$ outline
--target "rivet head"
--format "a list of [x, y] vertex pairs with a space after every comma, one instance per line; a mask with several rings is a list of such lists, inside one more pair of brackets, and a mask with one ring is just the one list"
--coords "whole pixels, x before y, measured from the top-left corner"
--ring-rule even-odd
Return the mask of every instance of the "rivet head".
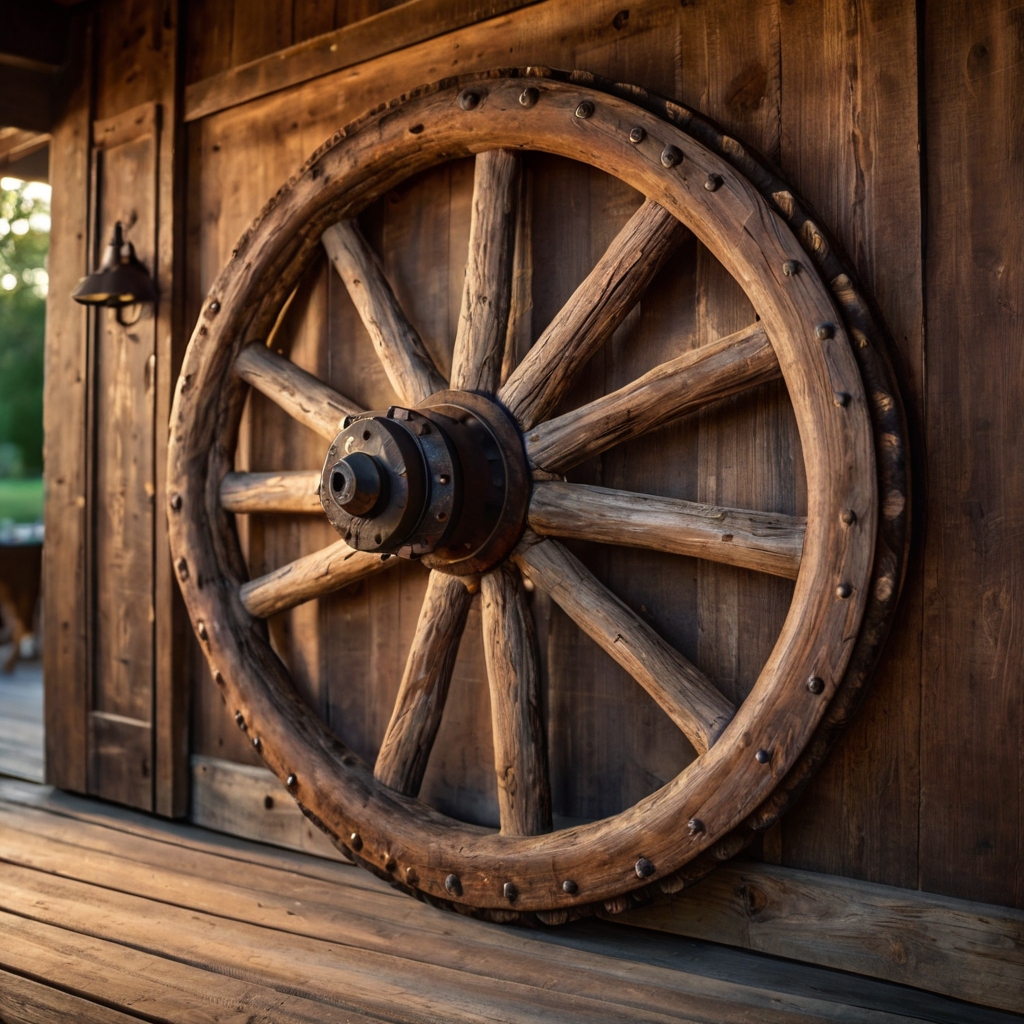
[[688, 823], [688, 831], [691, 836], [694, 836], [705, 833], [706, 829], [704, 823], [700, 818], [692, 818]]
[[537, 89], [531, 87], [523, 90], [519, 97], [519, 104], [525, 108], [529, 108], [535, 105], [539, 98], [539, 93]]
[[824, 682], [822, 678], [817, 676], [811, 676], [806, 683], [806, 687], [809, 692], [813, 694], [821, 694], [824, 689]]
[[640, 143], [645, 139], [646, 135], [645, 129], [639, 126], [637, 126], [632, 128], [629, 134], [629, 140], [632, 144], [636, 145]]
[[290, 790], [294, 790], [297, 786], [297, 776], [294, 774], [289, 774], [286, 779], [286, 787]]
[[641, 857], [636, 862], [634, 867], [637, 877], [642, 878], [646, 878], [652, 875], [656, 871], [655, 867], [651, 861], [645, 857]]
[[562, 882], [562, 888], [563, 892], [569, 895], [575, 895], [578, 891], [578, 884], [573, 880], [567, 879]]
[[412, 885], [416, 885], [419, 880], [418, 873], [414, 867], [409, 866], [405, 870], [405, 879], [408, 884]]
[[224, 678], [221, 672], [219, 671], [214, 671], [213, 676], [214, 681], [217, 686], [222, 688], [224, 685]]
[[769, 763], [771, 759], [771, 755], [769, 751], [763, 748], [760, 749], [755, 752], [755, 758], [757, 762], [763, 765]]
[[208, 631], [204, 621], [203, 620], [199, 620], [196, 625], [196, 631], [199, 638], [204, 641], [208, 641]]
[[349, 837], [349, 845], [353, 850], [358, 851], [362, 849], [363, 843], [361, 836], [356, 832], [352, 832]]
[[252, 740], [252, 744], [254, 748], [259, 752], [262, 748], [262, 742], [259, 736], [255, 736]]
[[575, 116], [580, 119], [587, 119], [591, 117], [594, 112], [594, 104], [588, 100], [583, 100], [578, 105], [575, 111]]
[[455, 896], [460, 896], [462, 893], [462, 886], [460, 878], [457, 874], [451, 873], [445, 877], [445, 887], [448, 893]]
[[857, 521], [856, 513], [851, 509], [847, 509], [841, 513], [840, 518], [842, 523], [847, 526], [851, 526]]
[[245, 719], [243, 714], [240, 710], [236, 710], [235, 715], [235, 719], [236, 723], [239, 727], [244, 730], [246, 726], [245, 723]]
[[187, 561], [184, 557], [178, 559], [176, 565], [176, 569], [180, 580], [184, 581], [189, 578], [189, 571]]
[[385, 854], [385, 870], [390, 873], [395, 871], [397, 864], [396, 860], [389, 854]]
[[800, 265], [797, 261], [789, 260], [783, 263], [782, 271], [785, 276], [791, 277], [796, 276], [800, 269]]
[[829, 323], [822, 323], [816, 326], [815, 333], [816, 337], [820, 340], [829, 340], [835, 336], [835, 328], [833, 324]]
[[712, 173], [707, 176], [704, 186], [705, 189], [710, 192], [714, 192], [718, 190], [724, 182], [720, 175]]
[[836, 588], [836, 595], [841, 599], [847, 599], [851, 597], [853, 592], [852, 586], [846, 582], [841, 582]]
[[836, 392], [834, 395], [834, 404], [838, 407], [846, 407], [850, 401], [850, 395], [845, 392]]
[[221, 303], [216, 299], [209, 302], [208, 309], [210, 313], [215, 314], [219, 312], [221, 308]]
[[504, 883], [503, 892], [504, 897], [510, 902], [514, 902], [518, 896], [518, 891], [516, 886], [513, 882], [509, 881]]
[[183, 502], [180, 494], [175, 493], [170, 496], [169, 503], [171, 509], [176, 512], [179, 511], [182, 507]]
[[661, 163], [666, 168], [671, 168], [676, 166], [682, 161], [682, 153], [676, 146], [668, 145], [663, 150], [661, 156]]
[[467, 111], [476, 108], [480, 102], [480, 98], [479, 94], [471, 90], [465, 90], [458, 96], [458, 101], [460, 108]]

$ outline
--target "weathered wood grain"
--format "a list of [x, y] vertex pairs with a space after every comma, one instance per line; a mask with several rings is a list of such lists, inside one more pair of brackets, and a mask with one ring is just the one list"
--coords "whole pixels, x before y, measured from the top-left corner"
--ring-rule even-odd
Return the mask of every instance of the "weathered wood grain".
[[802, 517], [718, 507], [678, 499], [578, 484], [540, 481], [534, 485], [529, 512], [529, 526], [539, 534], [666, 551], [795, 579], [799, 569], [806, 523]]
[[502, 386], [498, 396], [526, 430], [547, 417], [566, 392], [576, 375], [637, 303], [651, 280], [687, 235], [687, 229], [672, 215], [652, 200], [648, 200], [623, 228], [604, 255]]
[[362, 411], [359, 407], [311, 374], [269, 349], [257, 341], [243, 349], [238, 355], [234, 364], [235, 373], [244, 381], [280, 406], [293, 418], [324, 438], [332, 441], [341, 429], [341, 422], [347, 416], [356, 415]]
[[703, 406], [779, 376], [778, 362], [761, 325], [757, 323], [703, 347], [689, 351], [655, 368], [642, 377], [619, 390], [528, 430], [525, 440], [527, 455], [533, 467], [560, 473], [614, 445], [635, 438]]
[[[505, 835], [533, 835], [551, 830], [551, 796], [548, 774], [547, 737], [541, 709], [541, 680], [534, 625], [520, 573], [512, 564], [507, 562], [481, 579], [484, 643], [488, 674], [501, 830]], [[514, 888], [508, 899], [513, 903], [516, 897]]]
[[365, 326], [392, 385], [403, 401], [411, 405], [416, 405], [434, 393], [447, 387], [447, 382], [437, 369], [419, 336], [404, 314], [385, 276], [378, 255], [371, 249], [354, 221], [342, 221], [328, 228], [322, 235], [322, 242], [332, 263], [344, 282]]
[[323, 510], [319, 497], [320, 474], [314, 471], [283, 471], [274, 473], [228, 473], [221, 482], [220, 493], [222, 507], [229, 512], [239, 514], [305, 513], [322, 514]]
[[240, 589], [240, 598], [245, 609], [254, 617], [265, 618], [315, 598], [321, 597], [353, 584], [394, 564], [393, 559], [382, 559], [381, 555], [357, 550], [341, 540], [310, 555], [304, 556], [265, 575], [244, 583]]
[[516, 199], [519, 189], [519, 157], [507, 150], [490, 150], [476, 157], [469, 253], [458, 330], [455, 341], [451, 385], [452, 389], [495, 391], [499, 385], [511, 304], [512, 276], [516, 223]]
[[655, 631], [605, 588], [581, 562], [556, 541], [545, 540], [535, 544], [522, 545], [513, 557], [529, 580], [550, 595], [593, 640], [636, 679], [686, 735], [699, 754], [710, 749], [735, 714], [735, 709], [695, 667], [657, 635]]
[[431, 572], [411, 649], [407, 661], [392, 715], [374, 766], [374, 777], [396, 791], [412, 796], [418, 794], [442, 716], [454, 665], [472, 597], [461, 579], [438, 572]]

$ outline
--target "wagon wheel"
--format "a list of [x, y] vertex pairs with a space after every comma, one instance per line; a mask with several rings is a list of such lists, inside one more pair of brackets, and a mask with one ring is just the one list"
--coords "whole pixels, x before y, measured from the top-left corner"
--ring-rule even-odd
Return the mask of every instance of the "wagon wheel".
[[[676, 891], [772, 822], [822, 757], [853, 707], [885, 634], [902, 579], [907, 533], [905, 430], [880, 331], [825, 238], [783, 183], [693, 112], [591, 77], [533, 70], [476, 76], [423, 89], [340, 132], [267, 205], [214, 285], [185, 357], [174, 401], [168, 473], [173, 558], [194, 628], [239, 725], [308, 815], [361, 863], [422, 898], [501, 918], [533, 912], [551, 923], [603, 906], [616, 911], [647, 891]], [[631, 808], [602, 821], [553, 832], [534, 634], [523, 579], [547, 593], [651, 695], [685, 734], [699, 755], [675, 779]], [[806, 458], [807, 520], [565, 483], [559, 476], [584, 459], [730, 394], [779, 376], [786, 381]], [[432, 572], [395, 709], [375, 766], [364, 764], [303, 704], [270, 644], [263, 619], [395, 565], [399, 557], [419, 558]], [[796, 579], [794, 595], [782, 632], [751, 693], [739, 708], [593, 576], [556, 538], [576, 537], [694, 555]], [[588, 163], [622, 179], [648, 197], [537, 342], [503, 382], [518, 149], [539, 150]], [[475, 153], [476, 163], [469, 259], [450, 383], [444, 380], [401, 310], [352, 217], [403, 179], [434, 164]], [[624, 318], [688, 230], [692, 231], [743, 287], [759, 315], [747, 328], [664, 363], [624, 388], [563, 415], [552, 415], [576, 374]], [[473, 592], [482, 596], [501, 827], [498, 833], [448, 818], [417, 799]], [[403, 406], [368, 413], [267, 348], [265, 339], [322, 241], [349, 290]], [[322, 473], [238, 474], [230, 471], [247, 385], [262, 392], [328, 442]], [[343, 537], [330, 547], [249, 581], [232, 513], [322, 509]]]

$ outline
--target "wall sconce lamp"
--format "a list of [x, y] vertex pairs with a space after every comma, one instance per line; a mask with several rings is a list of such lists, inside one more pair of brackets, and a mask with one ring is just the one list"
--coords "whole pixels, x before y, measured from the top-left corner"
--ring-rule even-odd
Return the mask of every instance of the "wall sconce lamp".
[[155, 302], [157, 295], [154, 281], [145, 267], [137, 257], [132, 243], [124, 239], [122, 225], [119, 220], [115, 225], [111, 239], [106, 249], [99, 269], [82, 279], [71, 295], [77, 302], [92, 306], [103, 306], [115, 309], [118, 323], [125, 327], [138, 322], [142, 309], [132, 322], [122, 319], [122, 312], [125, 307], [138, 304]]

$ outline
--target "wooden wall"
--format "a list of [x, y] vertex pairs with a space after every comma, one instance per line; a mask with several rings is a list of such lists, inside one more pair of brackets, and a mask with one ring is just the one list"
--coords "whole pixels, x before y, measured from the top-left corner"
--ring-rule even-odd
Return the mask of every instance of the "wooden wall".
[[[211, 282], [260, 206], [329, 134], [377, 103], [446, 74], [532, 63], [583, 69], [642, 85], [693, 106], [772, 159], [838, 238], [889, 325], [914, 444], [915, 548], [900, 610], [864, 709], [801, 800], [754, 853], [770, 862], [1024, 908], [1024, 691], [1015, 604], [1022, 597], [1024, 484], [1016, 444], [1021, 427], [1019, 196], [1021, 190], [1022, 22], [1005, 0], [649, 0], [561, 0], [476, 7], [509, 8], [486, 21], [408, 38], [423, 0], [389, 13], [387, 3], [241, 3], [183, 0], [179, 62], [157, 82], [143, 52], [165, 25], [142, 0], [104, 0], [97, 11], [97, 53], [118, 53], [137, 73], [99, 76], [92, 117], [110, 118], [144, 102], [180, 103], [178, 183], [183, 242], [173, 265], [182, 298], [179, 324], [153, 343], [170, 368]], [[631, 803], [672, 776], [693, 753], [648, 699], [557, 610], [533, 598], [545, 656], [555, 813], [566, 819], [598, 817]], [[386, 726], [425, 583], [417, 566], [404, 567], [272, 622], [274, 640], [309, 702], [355, 749], [372, 756]], [[799, 513], [802, 501], [802, 463], [785, 394], [772, 385], [580, 468], [578, 479], [726, 504]], [[749, 689], [776, 637], [792, 588], [784, 582], [672, 556], [579, 546], [578, 552], [608, 584], [737, 700]], [[408, 181], [362, 217], [406, 311], [443, 369], [450, 361], [468, 231], [472, 167], [458, 162]], [[524, 348], [542, 329], [641, 199], [629, 189], [585, 168], [537, 155], [526, 160], [529, 220], [518, 262], [531, 305], [519, 328]], [[706, 251], [692, 243], [679, 252], [608, 346], [581, 377], [570, 405], [622, 384], [673, 353], [705, 343], [753, 318], [747, 300]], [[342, 285], [323, 260], [305, 278], [274, 343], [296, 361], [372, 409], [394, 398]], [[437, 806], [486, 822], [496, 817], [479, 612], [473, 609], [424, 791]], [[239, 468], [320, 468], [323, 444], [256, 398], [247, 410]], [[183, 671], [192, 697], [190, 750], [199, 755], [257, 764], [195, 653]], [[254, 575], [332, 540], [323, 522], [254, 520], [241, 526]], [[323, 31], [343, 53], [360, 17], [402, 17], [402, 52], [337, 60], [333, 71], [305, 77], [301, 65]], [[158, 479], [153, 530], [157, 633], [174, 629], [159, 530], [162, 497]], [[50, 365], [76, 366], [77, 334], [51, 318]], [[50, 522], [78, 496], [48, 460]], [[158, 644], [154, 706], [180, 716], [182, 688], [168, 683], [162, 705]], [[51, 266], [53, 305], [71, 289], [73, 272]], [[157, 451], [166, 417], [158, 386], [153, 408]], [[55, 260], [68, 252], [55, 198]], [[238, 67], [293, 45], [270, 66]], [[84, 543], [65, 523], [62, 552]], [[55, 195], [84, 187], [67, 172]], [[55, 422], [56, 383], [48, 399], [48, 426]], [[78, 116], [54, 135], [70, 141]], [[81, 789], [72, 773], [53, 777]]]

